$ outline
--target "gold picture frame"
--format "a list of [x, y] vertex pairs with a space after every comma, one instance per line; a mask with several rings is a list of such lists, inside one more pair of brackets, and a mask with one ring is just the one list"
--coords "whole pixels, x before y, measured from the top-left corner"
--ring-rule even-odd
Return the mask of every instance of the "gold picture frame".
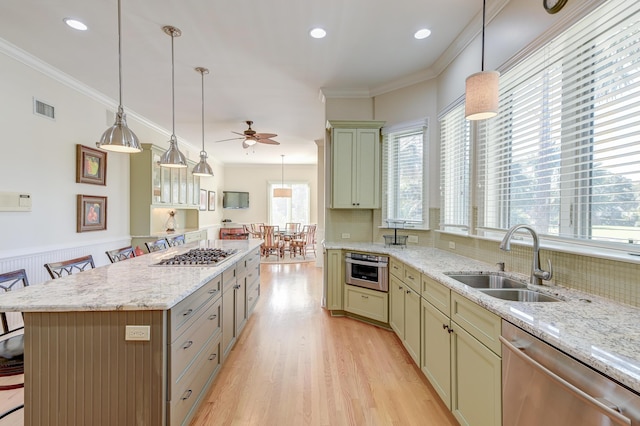
[[211, 211], [215, 211], [216, 205], [216, 192], [214, 191], [208, 191], [208, 210]]
[[79, 194], [77, 197], [77, 233], [93, 231], [106, 230], [107, 228], [107, 197], [103, 196], [97, 196], [83, 195]]
[[85, 183], [106, 186], [107, 158], [107, 152], [76, 144], [76, 183]]

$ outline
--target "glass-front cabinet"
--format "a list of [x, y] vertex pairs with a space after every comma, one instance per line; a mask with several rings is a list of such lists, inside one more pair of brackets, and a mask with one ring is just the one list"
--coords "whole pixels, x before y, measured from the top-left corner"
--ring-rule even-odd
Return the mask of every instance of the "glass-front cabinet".
[[[161, 148], [151, 145], [149, 154], [152, 158], [151, 162], [152, 188], [152, 204], [165, 204], [195, 206], [199, 206], [199, 200], [200, 178], [192, 174], [191, 171], [196, 163], [188, 161], [188, 168], [166, 168], [160, 167], [158, 163], [163, 152]], [[143, 153], [146, 153], [146, 144], [142, 144], [144, 149]]]

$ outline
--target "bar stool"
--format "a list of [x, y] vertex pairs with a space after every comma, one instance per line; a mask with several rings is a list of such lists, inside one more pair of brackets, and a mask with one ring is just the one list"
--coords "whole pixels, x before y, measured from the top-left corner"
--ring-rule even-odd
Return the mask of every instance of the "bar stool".
[[124, 260], [135, 257], [135, 249], [131, 246], [121, 248], [117, 249], [108, 251], [106, 253], [111, 263], [115, 263]]
[[169, 247], [173, 247], [185, 244], [186, 243], [185, 236], [183, 235], [175, 235], [177, 236], [166, 237], [166, 241]]
[[75, 272], [81, 272], [87, 269], [91, 269], [95, 268], [94, 260], [91, 255], [85, 256], [65, 261], [59, 262], [48, 263], [44, 265], [53, 280], [64, 276], [71, 275]]
[[168, 245], [166, 239], [158, 239], [158, 240], [150, 242], [145, 242], [145, 246], [146, 246], [149, 253], [164, 250], [168, 248]]
[[[24, 324], [15, 324], [17, 321], [9, 321], [5, 312], [0, 312], [0, 325], [2, 328], [0, 335], [0, 377], [5, 377], [16, 376], [24, 374], [24, 333], [15, 333], [24, 329]], [[29, 285], [25, 270], [23, 269], [11, 272], [0, 274], [0, 293], [15, 290]], [[24, 386], [24, 381], [17, 381], [13, 383], [0, 384], [0, 391], [20, 388]], [[3, 413], [0, 413], [0, 419], [1, 419], [18, 410], [24, 408], [24, 404], [20, 404]]]

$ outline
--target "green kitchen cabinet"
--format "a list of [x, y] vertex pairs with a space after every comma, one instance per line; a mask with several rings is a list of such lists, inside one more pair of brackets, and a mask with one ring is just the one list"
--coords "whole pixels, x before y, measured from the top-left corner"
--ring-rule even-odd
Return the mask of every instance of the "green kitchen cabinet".
[[324, 273], [325, 287], [327, 290], [326, 299], [326, 306], [329, 311], [339, 311], [343, 310], [343, 300], [344, 282], [345, 278], [344, 273], [344, 261], [341, 250], [330, 249], [325, 251], [324, 256]]

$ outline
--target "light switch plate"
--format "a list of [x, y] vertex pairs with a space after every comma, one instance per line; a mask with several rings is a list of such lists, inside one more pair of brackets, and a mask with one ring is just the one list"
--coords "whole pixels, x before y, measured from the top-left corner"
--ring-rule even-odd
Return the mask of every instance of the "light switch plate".
[[408, 238], [408, 242], [411, 243], [418, 243], [418, 236], [416, 235], [409, 235]]
[[350, 233], [342, 233], [341, 237], [343, 238], [341, 239], [349, 239], [350, 237]]
[[126, 325], [125, 328], [125, 341], [150, 341], [150, 325]]
[[450, 240], [448, 244], [450, 249], [455, 249], [456, 247], [456, 246], [455, 242], [451, 241]]

